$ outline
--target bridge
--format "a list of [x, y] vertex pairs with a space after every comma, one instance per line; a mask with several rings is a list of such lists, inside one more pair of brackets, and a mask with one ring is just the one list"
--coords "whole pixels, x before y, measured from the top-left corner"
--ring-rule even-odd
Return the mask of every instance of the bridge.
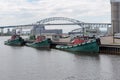
[[12, 28], [23, 27], [24, 28], [37, 25], [46, 25], [44, 26], [48, 25], [46, 26], [59, 25], [80, 25], [82, 27], [90, 26], [93, 27], [102, 27], [100, 28], [106, 27], [110, 27], [112, 25], [109, 23], [48, 23], [46, 24], [30, 24], [24, 25], [20, 25], [6, 26], [0, 26], [0, 29], [8, 28]]
[[[111, 23], [86, 23], [75, 19], [63, 17], [52, 17], [48, 18], [42, 19], [33, 24], [20, 25], [6, 26], [0, 26], [1, 32], [2, 34], [4, 30], [2, 29], [9, 28], [22, 29], [20, 30], [25, 29], [27, 29], [25, 28], [30, 29], [30, 27], [34, 27], [36, 25], [42, 25], [46, 26], [47, 24], [47, 26], [56, 25], [77, 25], [81, 27], [82, 28], [89, 27], [87, 26], [95, 28], [94, 27], [104, 28], [111, 27]], [[67, 21], [70, 23], [49, 23], [47, 22], [55, 21], [59, 21], [57, 20], [62, 21]]]

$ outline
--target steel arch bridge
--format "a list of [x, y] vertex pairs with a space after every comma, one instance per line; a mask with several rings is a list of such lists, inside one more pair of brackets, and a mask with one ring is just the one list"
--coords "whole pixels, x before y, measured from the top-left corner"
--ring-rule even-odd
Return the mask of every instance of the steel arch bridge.
[[[4, 26], [0, 26], [0, 29], [9, 28], [29, 28], [35, 25], [49, 25], [47, 26], [52, 25], [77, 25], [83, 27], [89, 27], [87, 26], [93, 27], [97, 27], [101, 28], [106, 27], [110, 27], [111, 25], [111, 23], [85, 23], [81, 21], [75, 19], [63, 17], [49, 17], [51, 18], [40, 19], [42, 20], [35, 22], [37, 23], [32, 24], [20, 25]], [[55, 24], [51, 23], [46, 23], [52, 21], [56, 21], [57, 20], [63, 20], [68, 21], [73, 23], [53, 23]]]
[[[39, 21], [37, 21], [38, 24], [38, 26], [39, 24], [43, 24], [43, 25], [50, 25], [50, 24], [46, 24], [47, 22], [56, 21], [56, 20], [64, 20], [64, 21], [69, 21], [69, 22], [72, 22], [72, 24], [77, 25], [82, 27], [82, 25], [81, 24], [85, 22], [80, 21], [75, 19], [72, 19], [72, 18], [67, 18], [67, 17], [50, 17], [50, 18], [46, 18]], [[63, 25], [65, 25], [64, 22]], [[60, 25], [60, 23], [58, 25]], [[55, 24], [53, 24], [54, 26]], [[67, 23], [66, 25], [68, 25]], [[70, 23], [69, 23], [70, 24]], [[52, 25], [52, 24], [51, 25]], [[56, 25], [57, 25], [57, 24]], [[62, 25], [62, 24], [61, 24]]]
[[[88, 27], [96, 28], [94, 27], [104, 28], [102, 27], [106, 28], [111, 26], [111, 23], [85, 23], [81, 21], [75, 19], [64, 17], [48, 17], [50, 18], [41, 19], [39, 22], [38, 20], [36, 24], [39, 25], [49, 25], [47, 26], [54, 25], [77, 25], [83, 28]], [[47, 23], [47, 22], [56, 21], [57, 20], [62, 20], [71, 22], [73, 23], [53, 23], [55, 24], [51, 23]]]
[[[99, 28], [104, 28], [111, 27], [112, 24], [110, 23], [85, 23], [81, 21], [75, 19], [64, 17], [50, 17], [48, 18], [42, 19], [33, 24], [19, 25], [5, 26], [0, 26], [0, 32], [3, 32], [3, 29], [8, 28], [22, 29], [28, 29], [33, 27], [37, 25], [41, 25], [45, 26], [48, 25], [46, 26], [57, 25], [77, 25], [81, 27], [79, 28], [84, 28], [89, 27], [94, 28], [98, 27]], [[47, 23], [53, 21], [58, 21], [56, 20], [68, 21], [71, 23]]]

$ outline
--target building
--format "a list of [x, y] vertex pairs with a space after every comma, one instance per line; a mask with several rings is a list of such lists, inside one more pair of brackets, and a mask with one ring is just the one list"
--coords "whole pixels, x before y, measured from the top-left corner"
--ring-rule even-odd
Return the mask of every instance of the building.
[[45, 30], [45, 29], [43, 25], [37, 25], [33, 26], [33, 27], [31, 31], [31, 34], [34, 35], [41, 34], [41, 31]]
[[11, 35], [16, 34], [16, 29], [12, 29], [11, 34], [13, 34]]
[[69, 32], [69, 35], [74, 36], [72, 37], [77, 36], [87, 36], [91, 37], [95, 35], [96, 36], [98, 36], [100, 34], [100, 30], [99, 27], [92, 28], [90, 27], [86, 27], [86, 29], [85, 27], [83, 31], [83, 28], [79, 28], [74, 30], [74, 31]]
[[111, 0], [111, 19], [113, 30], [114, 35], [116, 33], [120, 33], [120, 0]]
[[45, 29], [45, 26], [43, 25], [35, 25], [31, 31], [31, 34], [35, 35], [44, 34], [62, 34], [62, 29]]

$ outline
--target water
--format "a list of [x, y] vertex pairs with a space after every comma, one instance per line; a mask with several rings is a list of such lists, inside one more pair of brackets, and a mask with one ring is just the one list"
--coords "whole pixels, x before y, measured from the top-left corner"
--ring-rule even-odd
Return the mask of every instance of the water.
[[39, 50], [32, 48], [24, 46], [22, 47], [16, 47], [8, 46], [4, 45], [4, 41], [8, 39], [10, 37], [0, 37], [0, 76], [0, 80], [120, 80], [120, 56], [116, 55], [89, 55], [77, 54], [61, 51], [53, 49], [49, 50]]

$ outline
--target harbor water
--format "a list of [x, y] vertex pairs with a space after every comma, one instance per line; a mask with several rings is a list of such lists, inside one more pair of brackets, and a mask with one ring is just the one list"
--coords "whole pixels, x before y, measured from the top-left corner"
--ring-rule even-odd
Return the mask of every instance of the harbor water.
[[0, 80], [120, 80], [120, 56], [118, 55], [114, 55], [92, 54], [74, 53], [67, 52], [53, 49], [47, 50], [40, 50], [33, 48], [25, 46], [20, 47], [10, 46], [4, 45], [4, 41], [10, 38], [8, 37], [0, 37]]

